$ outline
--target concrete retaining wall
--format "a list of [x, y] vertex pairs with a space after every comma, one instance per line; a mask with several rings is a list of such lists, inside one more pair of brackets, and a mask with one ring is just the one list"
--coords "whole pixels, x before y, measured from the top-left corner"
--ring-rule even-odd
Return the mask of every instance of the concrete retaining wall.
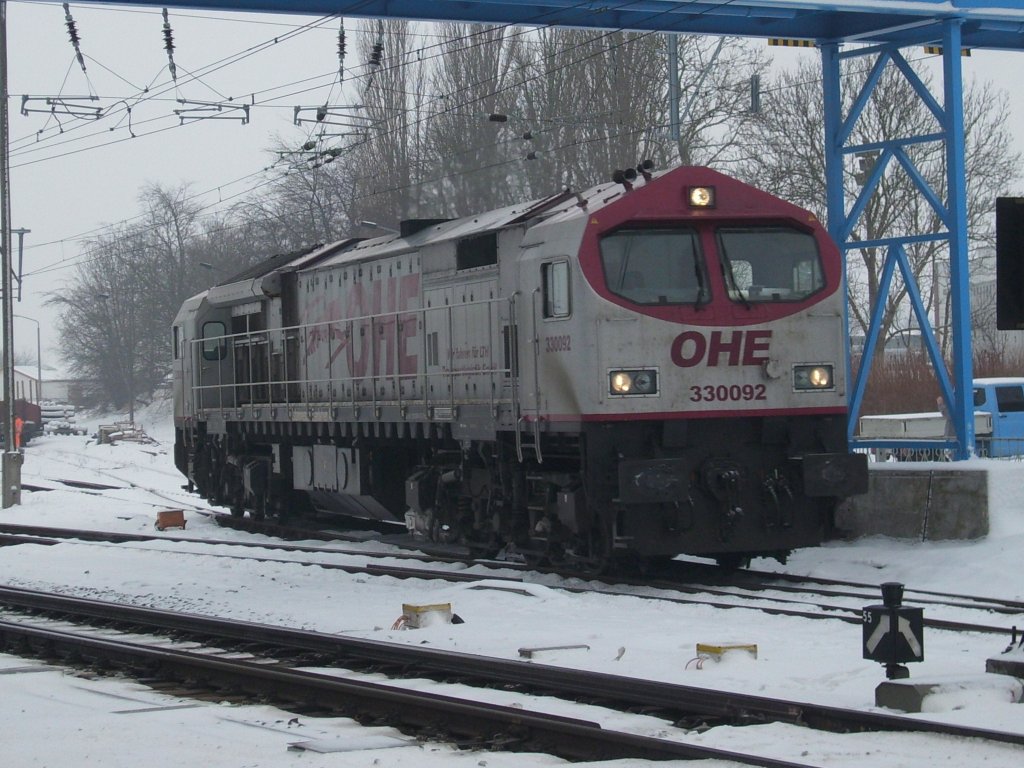
[[986, 536], [989, 532], [987, 471], [983, 469], [938, 467], [933, 464], [912, 468], [887, 464], [869, 467], [869, 489], [867, 494], [849, 499], [837, 509], [836, 524], [839, 539], [876, 535], [921, 540], [977, 539]]

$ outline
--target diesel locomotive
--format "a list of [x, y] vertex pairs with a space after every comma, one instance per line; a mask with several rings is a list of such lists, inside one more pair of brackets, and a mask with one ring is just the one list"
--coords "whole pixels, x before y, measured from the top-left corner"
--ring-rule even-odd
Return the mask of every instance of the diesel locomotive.
[[462, 546], [475, 553], [515, 552], [528, 559], [594, 570], [625, 558], [668, 558], [684, 552], [734, 564], [754, 556], [785, 557], [792, 549], [821, 543], [840, 499], [866, 490], [866, 458], [848, 451], [843, 273], [840, 253], [811, 213], [706, 167], [682, 167], [655, 173], [646, 162], [601, 185], [454, 220], [409, 220], [395, 233], [363, 240], [355, 237], [270, 259], [185, 301], [174, 322], [175, 461], [193, 489], [237, 515], [283, 515], [302, 509], [402, 523], [418, 539]]

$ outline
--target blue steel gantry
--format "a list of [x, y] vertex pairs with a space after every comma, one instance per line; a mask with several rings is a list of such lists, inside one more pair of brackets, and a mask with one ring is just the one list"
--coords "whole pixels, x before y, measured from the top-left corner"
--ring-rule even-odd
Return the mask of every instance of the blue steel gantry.
[[[867, 337], [861, 365], [851, 391], [850, 434], [852, 438], [867, 382], [870, 360], [878, 342], [883, 308], [896, 271], [900, 270], [957, 435], [945, 443], [960, 459], [971, 455], [974, 443], [965, 164], [961, 52], [964, 47], [1024, 51], [1024, 0], [679, 0], [485, 0], [477, 3], [464, 0], [121, 0], [120, 4], [291, 13], [461, 21], [532, 26], [559, 26], [810, 40], [820, 49], [823, 68], [828, 228], [845, 255], [850, 249], [874, 246], [887, 251], [880, 289]], [[938, 123], [939, 131], [860, 146], [848, 143], [853, 129], [884, 69], [890, 62], [901, 70]], [[945, 226], [940, 234], [906, 232], [871, 243], [850, 240], [855, 226], [887, 166], [900, 165]], [[927, 240], [948, 241], [950, 271], [952, 376], [947, 371], [906, 254], [906, 246]], [[945, 198], [931, 187], [909, 159], [906, 148], [917, 142], [944, 142], [947, 173]], [[900, 49], [910, 46], [940, 46], [943, 64], [943, 92], [941, 101], [931, 94], [907, 63]], [[842, 115], [840, 64], [845, 58], [876, 56], [867, 84], [854, 100], [849, 114]], [[862, 152], [877, 152], [877, 160], [857, 198], [850, 205], [843, 188], [845, 159]]]

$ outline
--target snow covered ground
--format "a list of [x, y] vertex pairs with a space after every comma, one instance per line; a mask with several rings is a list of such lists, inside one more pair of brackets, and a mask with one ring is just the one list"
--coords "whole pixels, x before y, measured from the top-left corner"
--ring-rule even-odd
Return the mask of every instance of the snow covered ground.
[[[268, 561], [210, 557], [226, 548], [215, 544], [174, 542], [181, 535], [215, 540], [252, 539], [251, 535], [222, 529], [193, 510], [204, 503], [183, 491], [172, 461], [173, 429], [166, 405], [138, 417], [157, 444], [98, 445], [85, 436], [44, 436], [27, 447], [22, 482], [55, 490], [23, 493], [22, 505], [0, 512], [0, 522], [151, 533], [158, 509], [185, 507], [187, 531], [167, 530], [158, 541], [115, 547], [77, 543], [0, 547], [0, 583], [295, 627], [514, 658], [521, 647], [580, 645], [585, 648], [540, 654], [536, 662], [872, 710], [875, 686], [885, 678], [881, 667], [861, 658], [861, 628], [851, 624], [771, 616], [757, 611], [674, 604], [643, 597], [573, 594], [557, 589], [573, 580], [536, 575], [523, 593], [465, 584], [375, 577], [297, 565], [311, 555], [258, 550]], [[407, 744], [396, 730], [362, 728], [350, 720], [298, 717], [274, 708], [175, 700], [135, 683], [45, 668], [38, 662], [0, 655], [0, 734], [4, 767], [90, 765], [158, 768], [198, 763], [210, 768], [282, 766], [550, 766], [563, 761], [544, 755], [460, 752], [449, 746]], [[786, 566], [755, 560], [754, 567], [873, 583], [901, 581], [911, 588], [1024, 600], [1020, 558], [1024, 548], [1024, 464], [989, 462], [992, 534], [977, 542], [922, 543], [879, 539], [834, 544], [796, 553]], [[917, 734], [826, 735], [782, 725], [715, 728], [700, 734], [684, 734], [658, 718], [625, 715], [568, 702], [545, 702], [551, 710], [657, 736], [821, 766], [1018, 766], [1024, 761], [1022, 748]], [[929, 629], [925, 643], [926, 660], [910, 669], [914, 680], [983, 678], [985, 659], [1002, 651], [1008, 639], [989, 635], [965, 636]], [[1004, 685], [931, 697], [924, 717], [1024, 734], [1024, 706], [1012, 703]], [[410, 631], [391, 630], [403, 604], [449, 602], [466, 623]], [[757, 658], [732, 653], [719, 662], [694, 663], [697, 642], [757, 643]], [[499, 703], [532, 707], [536, 698], [492, 690], [477, 695]], [[60, 478], [117, 486], [117, 490], [88, 493], [61, 485]], [[323, 753], [288, 749], [292, 743], [310, 741], [347, 751]], [[322, 562], [361, 562], [359, 555], [322, 554]], [[426, 680], [400, 684], [430, 689], [443, 687]], [[648, 765], [647, 761], [614, 761], [610, 767]], [[384, 549], [378, 542], [343, 547]], [[994, 614], [985, 623], [1008, 623]]]

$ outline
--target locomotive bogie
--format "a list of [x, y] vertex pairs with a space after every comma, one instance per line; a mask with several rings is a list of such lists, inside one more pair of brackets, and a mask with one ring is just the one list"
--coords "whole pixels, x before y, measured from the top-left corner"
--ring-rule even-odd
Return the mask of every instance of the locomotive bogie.
[[[621, 556], [661, 557], [687, 553], [732, 558], [785, 552], [821, 542], [838, 498], [864, 489], [865, 461], [847, 451], [841, 264], [835, 246], [807, 213], [707, 169], [681, 168], [651, 180], [643, 187], [605, 186], [453, 221], [403, 225], [403, 234], [364, 241], [349, 240], [282, 258], [187, 301], [175, 322], [176, 462], [199, 492], [238, 511], [281, 514], [304, 507], [403, 523], [415, 537], [491, 553], [500, 549], [592, 568]], [[694, 186], [715, 184], [715, 209], [690, 210], [687, 201]]]

